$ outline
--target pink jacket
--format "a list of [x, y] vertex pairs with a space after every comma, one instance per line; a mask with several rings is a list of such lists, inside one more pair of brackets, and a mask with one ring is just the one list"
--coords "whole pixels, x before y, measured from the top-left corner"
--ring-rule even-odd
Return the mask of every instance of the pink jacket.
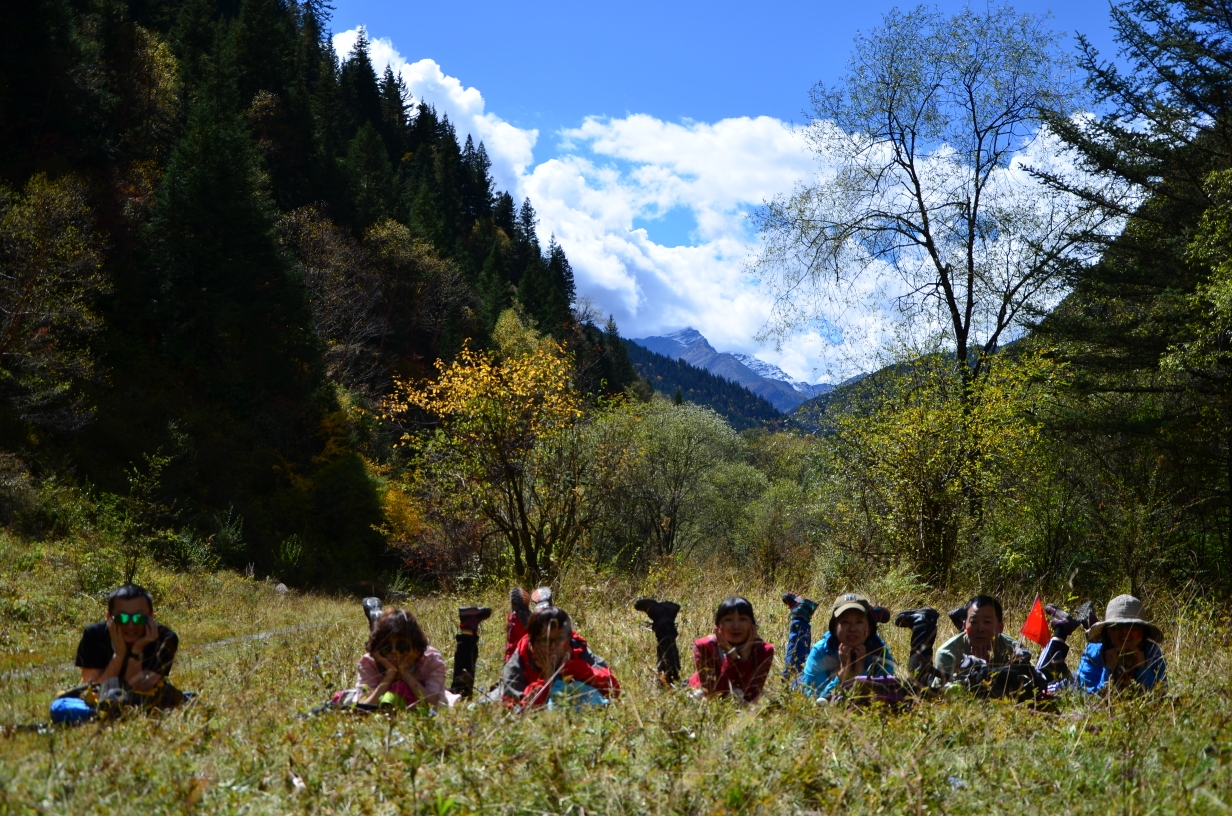
[[[430, 645], [413, 666], [413, 675], [423, 688], [427, 702], [431, 705], [447, 705], [446, 682], [446, 664], [440, 652]], [[380, 685], [385, 672], [372, 655], [366, 653], [358, 663], [358, 685], [373, 689]], [[398, 688], [392, 689], [405, 696], [410, 695], [406, 703], [411, 704], [418, 702], [413, 693], [402, 682], [393, 684]]]

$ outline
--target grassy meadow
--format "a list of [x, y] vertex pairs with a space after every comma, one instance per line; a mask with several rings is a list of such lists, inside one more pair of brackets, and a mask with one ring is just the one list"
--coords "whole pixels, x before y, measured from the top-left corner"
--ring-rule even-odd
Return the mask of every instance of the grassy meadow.
[[[618, 703], [586, 712], [551, 711], [516, 717], [495, 705], [472, 705], [426, 714], [299, 716], [351, 681], [367, 632], [355, 597], [276, 592], [274, 582], [228, 573], [175, 574], [151, 568], [141, 576], [161, 601], [155, 612], [181, 635], [181, 650], [173, 676], [179, 687], [200, 693], [197, 704], [171, 713], [43, 733], [7, 728], [0, 740], [0, 811], [7, 813], [741, 813], [1225, 813], [1232, 805], [1232, 655], [1228, 620], [1194, 602], [1170, 611], [1159, 597], [1149, 605], [1165, 630], [1171, 687], [1165, 697], [1086, 700], [1073, 695], [1048, 714], [1005, 703], [946, 698], [898, 714], [814, 705], [773, 681], [765, 702], [745, 708], [660, 690], [653, 680], [654, 638], [630, 604], [642, 592], [682, 601], [680, 646], [687, 662], [689, 640], [708, 633], [711, 610], [721, 597], [739, 589], [753, 600], [763, 636], [782, 647], [787, 623], [779, 586], [744, 582], [736, 570], [673, 569], [653, 573], [641, 584], [592, 573], [566, 575], [557, 596], [594, 648], [611, 663], [625, 691]], [[102, 601], [80, 589], [82, 562], [14, 539], [1, 541], [0, 583], [4, 613], [0, 724], [45, 723], [49, 698], [78, 677], [70, 667], [80, 628], [103, 615]], [[492, 683], [500, 671], [507, 586], [495, 586], [473, 595], [412, 597], [408, 602], [436, 646], [451, 659], [456, 605], [480, 600], [498, 611], [481, 632], [480, 684]], [[889, 578], [865, 589], [894, 610], [924, 602], [945, 609], [955, 598], [916, 595], [909, 583]], [[1017, 631], [1030, 600], [1007, 597], [1007, 630]], [[841, 588], [811, 584], [803, 573], [794, 587], [826, 601]], [[906, 631], [885, 628], [893, 653], [906, 663]], [[248, 634], [271, 631], [266, 638], [236, 639]]]

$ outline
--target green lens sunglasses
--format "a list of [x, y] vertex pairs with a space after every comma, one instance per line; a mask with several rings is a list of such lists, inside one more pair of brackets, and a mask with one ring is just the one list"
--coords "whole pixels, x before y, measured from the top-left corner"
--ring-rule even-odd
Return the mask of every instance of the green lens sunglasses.
[[113, 619], [120, 625], [129, 625], [144, 626], [149, 622], [150, 616], [143, 613], [127, 613], [121, 612], [112, 614]]

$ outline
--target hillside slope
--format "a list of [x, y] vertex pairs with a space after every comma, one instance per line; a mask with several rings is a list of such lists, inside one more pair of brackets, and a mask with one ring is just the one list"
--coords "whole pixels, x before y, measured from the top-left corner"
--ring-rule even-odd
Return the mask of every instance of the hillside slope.
[[646, 348], [635, 341], [627, 341], [626, 345], [629, 359], [642, 377], [649, 381], [656, 391], [671, 397], [679, 387], [684, 400], [711, 408], [724, 417], [738, 430], [759, 426], [782, 419], [782, 413], [768, 401], [738, 384], [687, 362], [660, 354]]

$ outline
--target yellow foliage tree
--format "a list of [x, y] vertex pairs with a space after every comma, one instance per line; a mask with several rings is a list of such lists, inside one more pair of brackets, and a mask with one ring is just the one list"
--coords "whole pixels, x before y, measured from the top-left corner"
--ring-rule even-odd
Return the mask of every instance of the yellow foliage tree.
[[581, 399], [573, 385], [571, 358], [557, 343], [524, 327], [514, 311], [507, 309], [496, 337], [502, 344], [501, 353], [464, 348], [452, 363], [437, 362], [439, 378], [419, 385], [399, 381], [385, 407], [387, 417], [404, 421], [418, 410], [439, 423], [427, 433], [403, 435], [403, 444], [420, 443], [417, 482], [422, 490], [434, 491], [430, 500], [447, 513], [474, 513], [484, 518], [507, 545], [515, 574], [534, 581], [546, 576], [575, 549], [589, 522], [589, 509], [583, 497], [587, 463], [575, 428], [583, 415]]

